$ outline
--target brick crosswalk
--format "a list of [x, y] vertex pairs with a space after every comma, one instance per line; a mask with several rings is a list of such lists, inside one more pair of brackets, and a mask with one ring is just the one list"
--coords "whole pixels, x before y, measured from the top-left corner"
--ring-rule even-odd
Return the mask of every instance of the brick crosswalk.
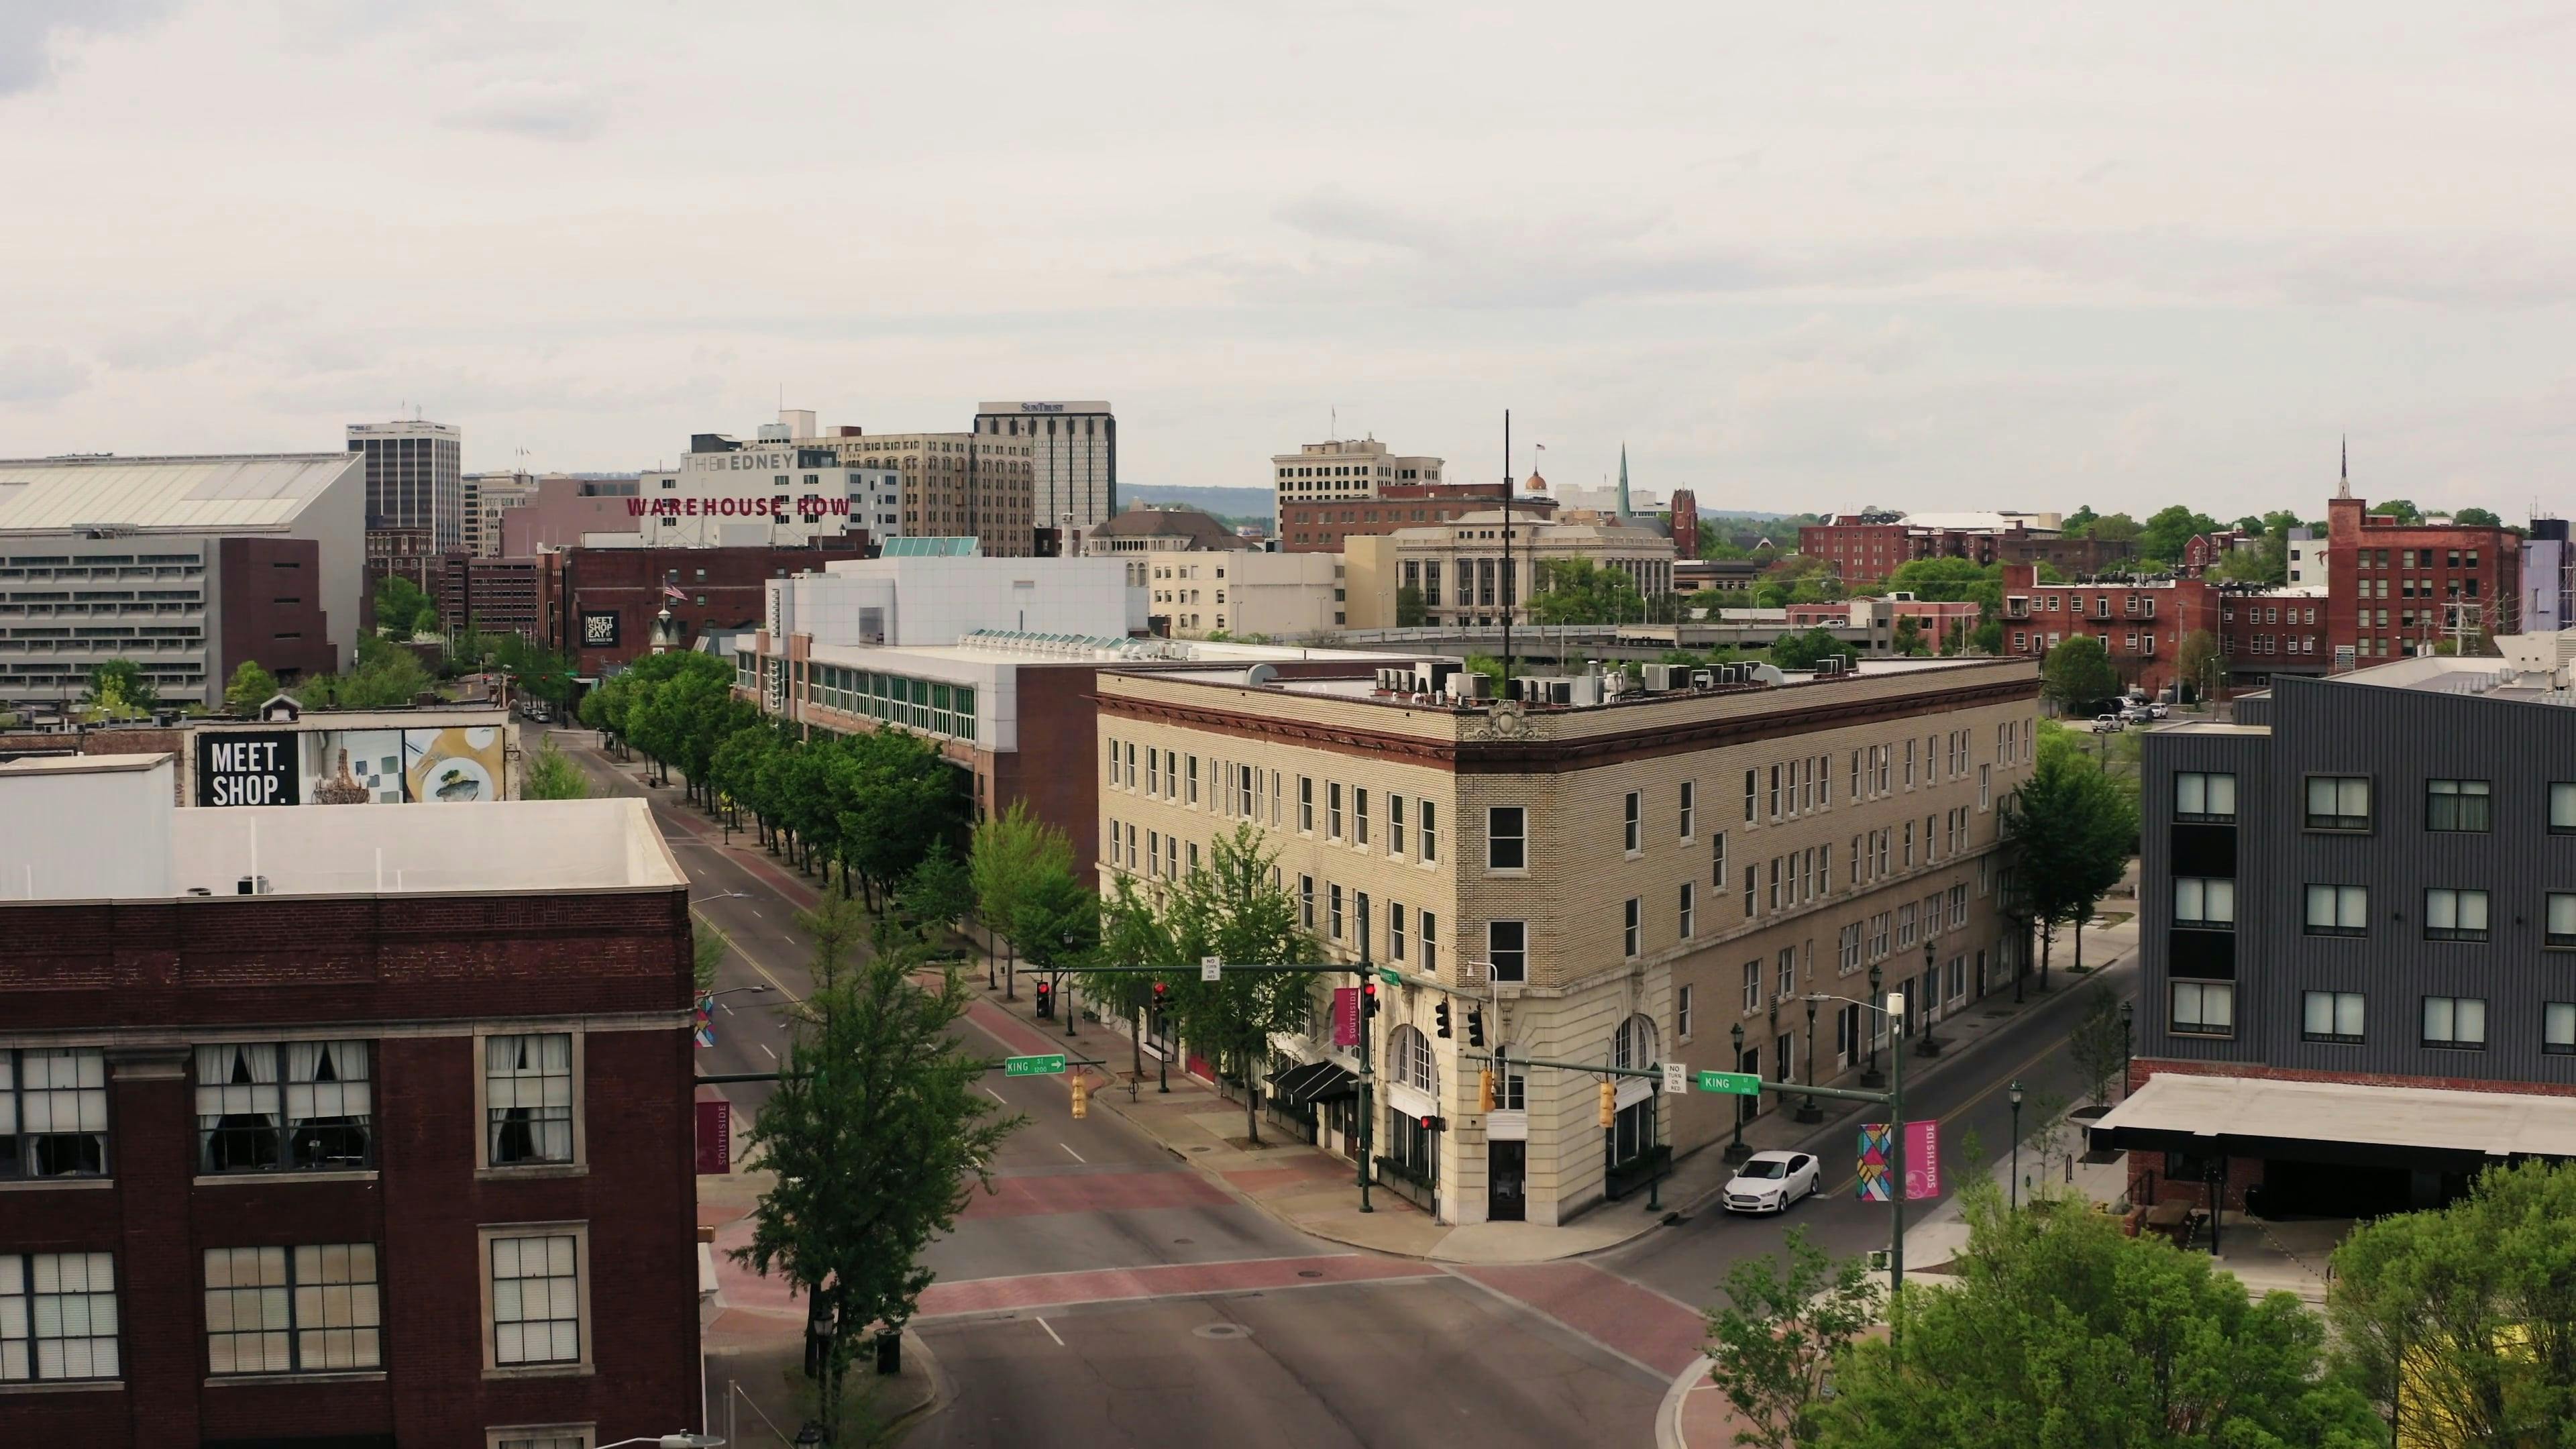
[[1046, 1214], [1149, 1210], [1153, 1209], [1233, 1205], [1235, 1200], [1194, 1172], [1175, 1169], [1140, 1172], [1106, 1172], [1058, 1175], [1000, 1176], [993, 1181], [993, 1194], [973, 1193], [960, 1219], [971, 1220]]
[[1678, 1375], [1699, 1357], [1708, 1332], [1702, 1314], [1672, 1299], [1584, 1263], [1551, 1263], [1534, 1265], [1457, 1267], [1452, 1271], [1534, 1309], [1638, 1363], [1666, 1376]]
[[922, 1295], [918, 1319], [1100, 1302], [1383, 1281], [1438, 1276], [1444, 1271], [1436, 1265], [1356, 1254], [1345, 1254], [1041, 1274], [932, 1284]]

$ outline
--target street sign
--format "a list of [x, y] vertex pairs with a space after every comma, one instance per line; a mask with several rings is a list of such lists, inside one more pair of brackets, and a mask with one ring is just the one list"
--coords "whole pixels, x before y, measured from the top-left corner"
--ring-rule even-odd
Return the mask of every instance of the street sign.
[[1751, 1096], [1758, 1095], [1761, 1083], [1759, 1074], [1716, 1071], [1702, 1071], [1697, 1074], [1698, 1089], [1704, 1092]]
[[1200, 963], [1200, 978], [1203, 983], [1217, 983], [1221, 981], [1223, 963], [1221, 957], [1202, 957]]
[[1668, 1094], [1683, 1094], [1689, 1090], [1689, 1071], [1686, 1064], [1675, 1062], [1662, 1063], [1663, 1079], [1662, 1090]]
[[1067, 1069], [1067, 1058], [1064, 1054], [1013, 1056], [1005, 1059], [1005, 1074], [1010, 1077], [1063, 1074]]
[[1399, 986], [1403, 984], [1402, 976], [1399, 970], [1381, 967], [1379, 972], [1383, 984], [1390, 986]]

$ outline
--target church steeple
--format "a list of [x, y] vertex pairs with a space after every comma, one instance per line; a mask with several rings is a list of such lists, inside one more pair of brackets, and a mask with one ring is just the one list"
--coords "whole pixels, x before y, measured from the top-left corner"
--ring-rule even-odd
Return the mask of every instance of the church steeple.
[[2349, 458], [2348, 435], [2342, 441], [2338, 497], [2348, 499], [2352, 497], [2349, 481]]
[[1631, 516], [1631, 507], [1627, 451], [1623, 441], [1621, 450], [1616, 506], [1617, 517], [1623, 522]]

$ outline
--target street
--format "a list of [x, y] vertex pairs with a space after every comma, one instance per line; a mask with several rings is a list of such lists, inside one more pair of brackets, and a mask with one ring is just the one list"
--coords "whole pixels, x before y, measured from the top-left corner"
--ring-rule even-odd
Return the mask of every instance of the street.
[[[913, 1442], [941, 1446], [1138, 1446], [1205, 1441], [1251, 1446], [1412, 1445], [1453, 1436], [1487, 1444], [1651, 1444], [1666, 1387], [1699, 1353], [1698, 1317], [1735, 1261], [1775, 1249], [1800, 1224], [1837, 1257], [1886, 1245], [1889, 1208], [1851, 1198], [1853, 1117], [1832, 1117], [1801, 1143], [1829, 1164], [1824, 1193], [1773, 1219], [1737, 1219], [1711, 1206], [1590, 1259], [1485, 1269], [1364, 1253], [1290, 1229], [1110, 1111], [1072, 1120], [1063, 1078], [987, 1075], [981, 1088], [1027, 1120], [993, 1162], [995, 1193], [978, 1195], [926, 1259], [937, 1275], [913, 1324], [944, 1382], [943, 1403], [909, 1431]], [[716, 1046], [700, 1052], [703, 1074], [776, 1071], [788, 1045], [782, 1006], [807, 990], [807, 945], [794, 923], [795, 899], [812, 888], [774, 858], [722, 849], [720, 830], [673, 789], [643, 787], [642, 766], [601, 756], [589, 731], [561, 730], [558, 741], [604, 792], [648, 797], [693, 886], [693, 910], [731, 943], [719, 973]], [[2078, 1092], [2064, 1040], [2086, 993], [2061, 973], [2058, 988], [1991, 1032], [1973, 1055], [1924, 1074], [1907, 1115], [1942, 1119], [1947, 1188], [2006, 1150], [2012, 1132], [2003, 1084], [2018, 1076], [2034, 1096]], [[969, 1049], [993, 1055], [1044, 1049], [1035, 1025], [981, 999], [960, 1025]], [[770, 1089], [748, 1082], [723, 1088], [746, 1122]], [[1095, 1026], [1082, 1031], [1076, 1052], [1114, 1051], [1116, 1041]], [[2128, 962], [2088, 989], [2130, 990]], [[1914, 1221], [1938, 1205], [1911, 1203]]]

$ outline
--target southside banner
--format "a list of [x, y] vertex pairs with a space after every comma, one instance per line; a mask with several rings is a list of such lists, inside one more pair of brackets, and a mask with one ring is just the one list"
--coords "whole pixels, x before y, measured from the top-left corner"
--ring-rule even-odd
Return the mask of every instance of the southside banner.
[[[1908, 1201], [1934, 1199], [1940, 1196], [1940, 1163], [1937, 1120], [1918, 1120], [1905, 1124], [1905, 1193]], [[1890, 1168], [1893, 1155], [1893, 1138], [1890, 1123], [1864, 1123], [1859, 1130], [1858, 1198], [1879, 1203], [1891, 1200]]]
[[1359, 1021], [1359, 1006], [1360, 990], [1356, 987], [1338, 987], [1333, 989], [1333, 1037], [1335, 1046], [1344, 1048], [1357, 1047], [1360, 1038]]

